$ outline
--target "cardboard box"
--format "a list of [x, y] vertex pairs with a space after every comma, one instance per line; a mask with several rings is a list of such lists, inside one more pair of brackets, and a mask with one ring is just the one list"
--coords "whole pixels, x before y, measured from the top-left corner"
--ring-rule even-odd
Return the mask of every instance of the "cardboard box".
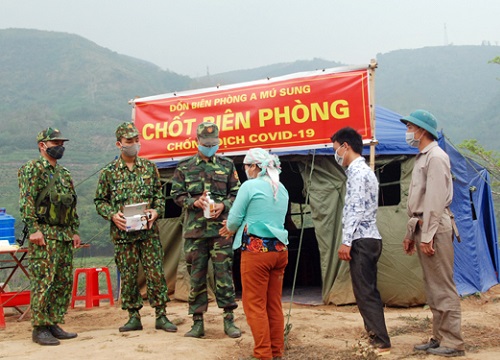
[[148, 223], [146, 214], [141, 214], [143, 215], [134, 215], [129, 217], [125, 217], [126, 221], [126, 230], [127, 232], [143, 230], [147, 229]]
[[148, 228], [147, 224], [148, 216], [145, 211], [148, 206], [147, 202], [125, 205], [122, 211], [126, 220], [126, 230], [127, 232], [144, 230]]

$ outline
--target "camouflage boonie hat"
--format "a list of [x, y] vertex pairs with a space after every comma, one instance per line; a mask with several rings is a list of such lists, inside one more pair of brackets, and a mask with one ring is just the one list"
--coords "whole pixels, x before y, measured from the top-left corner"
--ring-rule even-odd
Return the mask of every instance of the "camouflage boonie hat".
[[139, 135], [139, 133], [133, 122], [125, 122], [118, 126], [115, 133], [118, 142], [122, 137], [128, 139], [135, 137]]
[[37, 138], [37, 143], [42, 142], [56, 140], [69, 141], [69, 139], [62, 137], [61, 133], [58, 129], [50, 127], [38, 133]]
[[218, 145], [220, 143], [219, 138], [219, 130], [216, 124], [209, 122], [203, 122], [198, 125], [197, 130], [197, 137], [201, 145], [208, 146]]

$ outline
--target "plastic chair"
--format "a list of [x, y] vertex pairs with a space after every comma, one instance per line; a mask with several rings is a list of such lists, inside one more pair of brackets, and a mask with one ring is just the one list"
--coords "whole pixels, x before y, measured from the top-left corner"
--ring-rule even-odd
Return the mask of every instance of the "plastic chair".
[[[71, 308], [75, 308], [75, 302], [79, 300], [85, 300], [85, 308], [89, 309], [95, 306], [99, 306], [100, 300], [109, 299], [110, 305], [114, 305], [114, 302], [109, 270], [106, 266], [99, 268], [75, 268], [72, 295]], [[86, 278], [85, 291], [85, 295], [77, 295], [79, 276], [80, 274], [84, 274]], [[99, 274], [103, 272], [106, 276], [107, 286], [107, 294], [100, 293], [99, 286]]]
[[26, 314], [27, 310], [24, 312], [17, 307], [20, 306], [30, 305], [30, 290], [23, 290], [25, 291], [13, 292], [4, 292], [0, 293], [0, 329], [6, 328], [4, 308], [9, 307], [13, 307], [21, 313], [22, 313], [20, 320]]
[[6, 326], [5, 318], [4, 314], [4, 310], [1, 301], [0, 303], [0, 329], [4, 329]]

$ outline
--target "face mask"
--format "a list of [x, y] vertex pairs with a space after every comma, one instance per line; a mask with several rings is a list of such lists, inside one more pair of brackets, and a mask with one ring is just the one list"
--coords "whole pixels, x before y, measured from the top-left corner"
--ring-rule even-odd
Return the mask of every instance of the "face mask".
[[198, 150], [205, 156], [209, 158], [215, 155], [219, 147], [219, 145], [217, 145], [210, 147], [205, 146], [201, 145], [198, 145]]
[[[335, 160], [340, 166], [344, 166], [343, 165], [344, 156], [340, 156], [338, 152], [339, 151], [341, 147], [339, 147], [336, 151], [334, 157], [335, 155]], [[345, 156], [345, 153], [344, 154]]]
[[65, 149], [63, 145], [59, 145], [51, 147], [46, 147], [46, 153], [52, 158], [57, 160], [62, 158], [64, 153]]
[[405, 137], [406, 143], [411, 147], [416, 147], [418, 148], [420, 143], [420, 139], [415, 139], [415, 133], [413, 132], [406, 132]]
[[140, 143], [136, 143], [129, 146], [127, 146], [121, 145], [121, 150], [124, 155], [128, 157], [136, 157], [140, 149]]

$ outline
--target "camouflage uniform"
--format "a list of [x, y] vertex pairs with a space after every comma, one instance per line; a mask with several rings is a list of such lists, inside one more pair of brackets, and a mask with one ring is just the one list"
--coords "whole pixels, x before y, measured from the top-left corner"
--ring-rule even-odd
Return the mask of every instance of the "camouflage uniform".
[[[176, 204], [184, 208], [185, 212], [183, 235], [185, 239], [185, 248], [187, 267], [191, 277], [191, 287], [189, 297], [189, 314], [201, 314], [206, 311], [208, 306], [207, 287], [207, 279], [208, 261], [210, 256], [213, 264], [216, 288], [215, 290], [218, 307], [228, 310], [237, 308], [232, 273], [233, 258], [232, 239], [227, 239], [219, 236], [219, 230], [222, 226], [222, 221], [226, 219], [237, 192], [240, 184], [234, 164], [229, 158], [213, 155], [207, 163], [198, 155], [180, 161], [175, 171], [172, 183], [171, 194]], [[192, 205], [201, 196], [205, 189], [209, 191], [211, 199], [218, 203], [224, 203], [224, 212], [216, 219], [206, 219], [203, 215], [203, 210]]]
[[[30, 235], [38, 231], [43, 234], [46, 245], [42, 246], [29, 242], [29, 254], [30, 260], [29, 264], [31, 289], [31, 322], [34, 327], [54, 325], [64, 323], [64, 317], [70, 301], [73, 279], [73, 236], [78, 234], [79, 221], [76, 211], [68, 225], [49, 225], [39, 218], [36, 211], [36, 201], [40, 193], [49, 185], [50, 179], [58, 173], [55, 183], [54, 188], [59, 194], [72, 195], [76, 198], [76, 194], [72, 179], [68, 170], [56, 163], [55, 167], [51, 165], [47, 159], [42, 156], [37, 160], [31, 160], [20, 168], [18, 172], [18, 177], [20, 192], [20, 210], [21, 216], [27, 227]], [[58, 132], [58, 130], [50, 128], [46, 130]], [[40, 132], [38, 142], [45, 141], [40, 137]]]
[[121, 157], [107, 165], [101, 172], [94, 200], [98, 214], [110, 222], [110, 233], [114, 246], [115, 263], [121, 275], [121, 287], [122, 309], [129, 311], [129, 315], [139, 317], [138, 311], [142, 308], [143, 303], [137, 281], [139, 262], [143, 265], [147, 283], [147, 295], [151, 306], [155, 308], [157, 318], [165, 313], [166, 304], [169, 300], [168, 291], [163, 269], [163, 253], [159, 237], [158, 223], [153, 223], [152, 229], [128, 232], [119, 229], [111, 220], [113, 215], [122, 210], [124, 205], [145, 202], [149, 203], [148, 208], [155, 209], [159, 215], [164, 214], [165, 198], [162, 191], [159, 173], [155, 164], [147, 159], [137, 157], [131, 171]]

